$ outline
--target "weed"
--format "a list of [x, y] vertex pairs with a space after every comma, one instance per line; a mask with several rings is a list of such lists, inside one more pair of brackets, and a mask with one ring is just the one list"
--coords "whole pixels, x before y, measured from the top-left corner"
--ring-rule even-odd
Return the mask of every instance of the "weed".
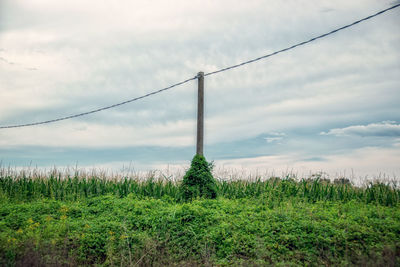
[[204, 156], [196, 154], [192, 160], [190, 169], [187, 172], [183, 178], [181, 189], [182, 198], [185, 200], [190, 200], [199, 197], [212, 198], [216, 198], [217, 192], [216, 182], [214, 178], [211, 173], [212, 169], [212, 164], [207, 162]]

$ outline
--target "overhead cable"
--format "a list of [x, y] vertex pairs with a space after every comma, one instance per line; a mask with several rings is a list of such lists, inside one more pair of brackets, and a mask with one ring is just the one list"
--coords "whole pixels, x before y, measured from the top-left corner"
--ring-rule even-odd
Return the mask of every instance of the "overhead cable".
[[[371, 15], [341, 27], [333, 30], [327, 33], [314, 37], [306, 41], [301, 42], [286, 48], [276, 51], [272, 53], [255, 58], [244, 62], [204, 74], [204, 76], [209, 76], [236, 68], [279, 54], [309, 43], [328, 36], [345, 29], [351, 27], [364, 21], [368, 20], [400, 6], [400, 3], [390, 7]], [[159, 90], [149, 93], [145, 95], [127, 100], [116, 104], [77, 114], [49, 120], [38, 122], [29, 123], [3, 126], [0, 126], [0, 129], [13, 128], [17, 128], [38, 125], [47, 124], [60, 121], [74, 118], [91, 114], [106, 110], [126, 104], [154, 95], [173, 88], [186, 83], [193, 80], [197, 79], [197, 76], [185, 80]]]
[[300, 46], [310, 43], [319, 39], [323, 38], [340, 31], [355, 25], [359, 23], [370, 19], [388, 11], [398, 7], [400, 6], [400, 4], [396, 4], [396, 5], [378, 12], [372, 15], [368, 16], [364, 18], [336, 29], [329, 32], [312, 38], [306, 41], [301, 42], [291, 46], [274, 52], [266, 55], [262, 56], [234, 65], [217, 70], [212, 72], [206, 73], [205, 72], [204, 76], [208, 76], [212, 75], [232, 69], [236, 68], [267, 58], [283, 52], [285, 52]]
[[173, 88], [177, 86], [181, 85], [193, 80], [197, 79], [197, 76], [194, 77], [164, 88], [147, 94], [142, 96], [130, 99], [119, 103], [104, 107], [93, 110], [90, 111], [77, 114], [49, 120], [38, 122], [23, 124], [4, 126], [0, 126], [0, 129], [13, 128], [17, 128], [38, 125], [47, 124], [60, 121], [74, 118], [91, 114], [99, 112], [105, 110], [113, 108], [129, 103], [154, 95]]

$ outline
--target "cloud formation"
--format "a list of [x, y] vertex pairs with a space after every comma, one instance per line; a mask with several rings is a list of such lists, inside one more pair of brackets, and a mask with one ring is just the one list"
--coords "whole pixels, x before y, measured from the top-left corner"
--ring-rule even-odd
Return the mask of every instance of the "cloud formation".
[[[270, 1], [252, 0], [232, 5], [231, 1], [128, 1], [121, 2], [72, 0], [61, 4], [51, 0], [2, 0], [0, 7], [0, 125], [16, 124], [47, 120], [92, 110], [140, 96], [194, 76], [199, 71], [208, 72], [267, 54], [337, 28], [390, 6], [393, 0], [320, 1], [316, 0], [287, 1], [275, 0]], [[399, 8], [329, 37], [244, 67], [207, 77], [205, 81], [205, 154], [211, 159], [221, 160], [262, 157], [290, 157], [298, 161], [326, 158], [335, 155], [339, 157], [367, 147], [399, 149], [392, 137], [397, 137], [400, 108], [400, 59]], [[194, 150], [196, 114], [196, 81], [124, 106], [75, 119], [44, 126], [0, 131], [0, 161], [20, 165], [33, 159], [43, 165], [84, 163], [88, 165], [135, 161], [144, 166], [163, 165], [163, 160], [188, 161]], [[339, 134], [357, 138], [337, 138]], [[383, 164], [377, 156], [376, 165]]]
[[[369, 147], [354, 150], [350, 153], [343, 155], [331, 155], [324, 158], [309, 159], [299, 160], [299, 155], [295, 153], [282, 156], [268, 156], [240, 159], [217, 160], [216, 162], [220, 168], [239, 170], [253, 170], [253, 176], [256, 172], [260, 175], [272, 176], [270, 175], [284, 176], [288, 174], [293, 174], [300, 178], [309, 176], [316, 173], [323, 172], [329, 175], [332, 179], [343, 176], [356, 179], [354, 180], [361, 182], [366, 178], [371, 179], [384, 176], [390, 179], [396, 179], [400, 169], [398, 162], [400, 155], [400, 151], [392, 149]], [[379, 161], [379, 166], [375, 163]]]
[[400, 137], [400, 124], [398, 124], [394, 121], [385, 121], [378, 123], [373, 123], [366, 125], [355, 125], [343, 128], [339, 128], [331, 129], [327, 132], [321, 132], [321, 135], [349, 136], [374, 137], [372, 136], [383, 137]]

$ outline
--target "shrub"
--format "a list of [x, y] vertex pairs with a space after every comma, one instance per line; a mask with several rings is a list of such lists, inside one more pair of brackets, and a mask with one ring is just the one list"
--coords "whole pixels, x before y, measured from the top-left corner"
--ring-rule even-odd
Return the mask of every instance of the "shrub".
[[211, 173], [212, 167], [212, 163], [207, 162], [204, 156], [196, 154], [192, 160], [190, 169], [186, 173], [183, 179], [181, 186], [181, 195], [184, 200], [190, 200], [194, 198], [200, 197], [209, 198], [216, 198], [217, 194], [217, 189], [216, 182], [214, 178]]

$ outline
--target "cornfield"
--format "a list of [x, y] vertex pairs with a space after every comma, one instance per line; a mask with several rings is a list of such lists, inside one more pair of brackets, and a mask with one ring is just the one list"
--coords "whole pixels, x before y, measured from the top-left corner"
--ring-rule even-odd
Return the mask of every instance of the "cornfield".
[[[0, 176], [0, 197], [18, 201], [41, 199], [47, 199], [72, 201], [110, 194], [123, 198], [129, 195], [133, 195], [138, 198], [170, 198], [177, 201], [181, 201], [180, 188], [180, 181], [164, 178], [157, 178], [152, 174], [146, 179], [128, 177], [110, 178], [98, 176], [66, 175], [55, 172], [51, 173], [46, 176], [40, 175], [15, 175], [2, 172]], [[400, 203], [400, 190], [395, 183], [372, 182], [362, 187], [354, 186], [345, 179], [338, 180], [333, 183], [325, 179], [304, 179], [298, 180], [288, 177], [281, 178], [274, 177], [264, 180], [260, 178], [250, 180], [236, 180], [228, 181], [221, 179], [217, 179], [217, 188], [218, 196], [229, 199], [236, 199], [256, 197], [276, 202], [291, 198], [296, 198], [310, 202], [325, 201], [341, 201], [346, 202], [354, 200], [366, 203], [374, 203], [386, 206], [394, 206]]]

